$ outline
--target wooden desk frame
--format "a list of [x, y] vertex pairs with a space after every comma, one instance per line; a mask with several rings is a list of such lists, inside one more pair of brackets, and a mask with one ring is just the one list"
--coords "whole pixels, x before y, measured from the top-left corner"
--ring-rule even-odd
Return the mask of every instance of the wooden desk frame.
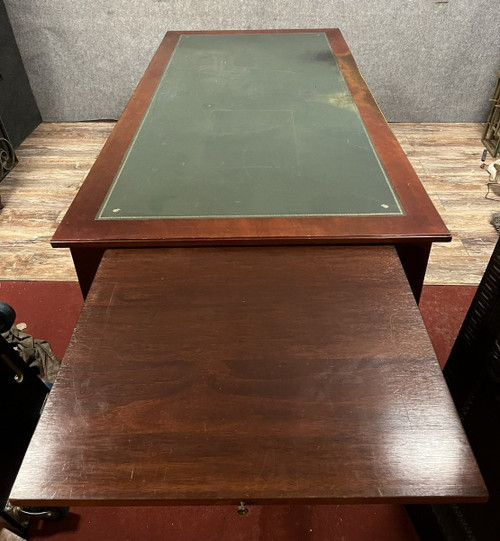
[[[396, 246], [415, 295], [419, 297], [432, 242], [452, 240], [450, 234], [436, 210], [370, 92], [339, 29], [317, 29], [311, 30], [220, 31], [208, 32], [168, 32], [159, 47], [133, 95], [52, 240], [53, 247], [70, 247], [83, 293], [87, 293], [100, 261], [104, 249], [122, 247], [211, 246], [313, 244], [392, 244]], [[270, 32], [325, 32], [370, 137], [405, 212], [405, 216], [374, 216], [227, 218], [124, 220], [94, 220], [152, 97], [158, 83], [181, 35], [199, 33], [265, 33]]]

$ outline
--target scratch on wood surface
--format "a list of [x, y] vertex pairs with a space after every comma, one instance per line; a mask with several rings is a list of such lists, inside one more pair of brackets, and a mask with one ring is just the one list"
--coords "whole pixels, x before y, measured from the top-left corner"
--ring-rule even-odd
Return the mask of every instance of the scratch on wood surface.
[[77, 389], [77, 384], [75, 376], [74, 366], [71, 367], [72, 382], [71, 387], [73, 391], [74, 399], [74, 407], [73, 405], [74, 410], [87, 426], [90, 425], [86, 419], [83, 414], [82, 407], [78, 396]]
[[106, 311], [106, 313], [108, 313], [112, 304], [113, 299], [117, 288], [118, 287], [117, 283], [115, 283], [112, 290]]
[[113, 286], [113, 289], [110, 296], [106, 309], [106, 316], [104, 324], [104, 326], [106, 326], [110, 317], [110, 311], [112, 307], [112, 302], [118, 285], [116, 282]]
[[392, 313], [390, 316], [389, 322], [390, 328], [390, 333], [391, 341], [394, 342], [394, 324], [393, 322], [397, 315], [396, 313]]
[[275, 470], [274, 469], [276, 463], [276, 459], [274, 450], [270, 450], [272, 451], [266, 451], [264, 454], [261, 468], [257, 477], [261, 478], [263, 474], [266, 469], [269, 469], [269, 465], [270, 467], [271, 472]]

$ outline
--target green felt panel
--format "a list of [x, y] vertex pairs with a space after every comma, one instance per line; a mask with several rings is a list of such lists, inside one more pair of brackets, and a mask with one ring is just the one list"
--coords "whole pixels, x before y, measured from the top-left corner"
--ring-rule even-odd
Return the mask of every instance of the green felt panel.
[[97, 219], [270, 216], [399, 215], [403, 212], [377, 156], [324, 33], [182, 35], [98, 215]]

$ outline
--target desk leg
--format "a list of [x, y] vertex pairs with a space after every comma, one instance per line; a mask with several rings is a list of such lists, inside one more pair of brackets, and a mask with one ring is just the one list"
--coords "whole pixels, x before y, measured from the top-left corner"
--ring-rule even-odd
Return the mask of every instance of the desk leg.
[[432, 243], [428, 242], [418, 242], [414, 243], [396, 244], [396, 248], [407, 278], [417, 303], [419, 303], [428, 261]]
[[71, 248], [71, 252], [83, 298], [86, 299], [88, 293], [102, 258], [105, 249], [95, 248]]

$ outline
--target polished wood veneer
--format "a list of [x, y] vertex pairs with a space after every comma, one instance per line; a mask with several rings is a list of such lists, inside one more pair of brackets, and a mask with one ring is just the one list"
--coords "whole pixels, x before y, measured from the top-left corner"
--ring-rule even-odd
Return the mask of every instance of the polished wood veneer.
[[324, 242], [349, 243], [386, 242], [420, 240], [445, 241], [450, 240], [449, 232], [432, 204], [398, 142], [385, 120], [360, 73], [339, 29], [322, 30], [254, 31], [249, 32], [325, 32], [333, 52], [374, 145], [405, 211], [405, 216], [298, 218], [220, 218], [152, 220], [95, 220], [96, 215], [149, 104], [158, 83], [181, 34], [194, 34], [198, 32], [168, 32], [69, 210], [52, 239], [53, 245], [70, 247], [86, 245], [91, 247], [152, 246], [235, 243], [254, 244], [285, 242]]
[[398, 257], [393, 247], [249, 247], [245, 248], [215, 248], [112, 250], [106, 252], [74, 333], [72, 341], [10, 498], [17, 504], [69, 505], [162, 505], [184, 503], [253, 503], [306, 502], [310, 503], [484, 501], [487, 493], [456, 413]]

